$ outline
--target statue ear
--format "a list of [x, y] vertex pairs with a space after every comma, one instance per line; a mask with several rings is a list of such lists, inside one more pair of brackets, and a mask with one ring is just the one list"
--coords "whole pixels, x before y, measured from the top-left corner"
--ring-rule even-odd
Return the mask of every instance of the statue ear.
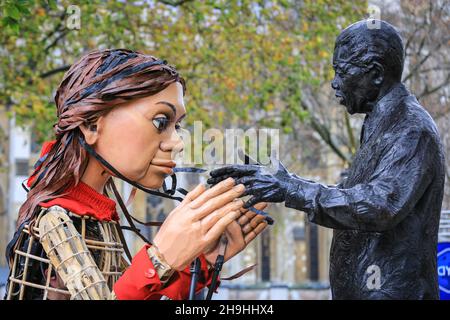
[[379, 86], [383, 83], [384, 79], [384, 68], [381, 64], [377, 62], [373, 62], [372, 64], [372, 68], [370, 72], [372, 76], [372, 82], [377, 86]]

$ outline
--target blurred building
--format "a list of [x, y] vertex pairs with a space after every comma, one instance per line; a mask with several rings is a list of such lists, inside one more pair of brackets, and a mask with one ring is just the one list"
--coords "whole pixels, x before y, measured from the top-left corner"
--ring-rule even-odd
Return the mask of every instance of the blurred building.
[[0, 232], [0, 268], [4, 266], [6, 262], [4, 255], [7, 239], [9, 235], [8, 228], [9, 230], [9, 220], [7, 214], [7, 203], [8, 199], [7, 194], [9, 178], [9, 171], [7, 166], [8, 162], [8, 156], [7, 129], [9, 126], [9, 121], [6, 112], [5, 108], [0, 108]]
[[26, 200], [26, 191], [22, 185], [28, 177], [31, 171], [32, 165], [38, 158], [38, 146], [34, 143], [29, 129], [16, 126], [14, 118], [8, 118], [5, 110], [0, 110], [0, 123], [2, 131], [2, 151], [0, 181], [0, 226], [2, 231], [0, 234], [0, 248], [1, 252], [0, 259], [0, 266], [6, 265], [5, 254], [6, 245], [12, 237], [14, 233], [16, 225], [18, 211], [23, 202]]

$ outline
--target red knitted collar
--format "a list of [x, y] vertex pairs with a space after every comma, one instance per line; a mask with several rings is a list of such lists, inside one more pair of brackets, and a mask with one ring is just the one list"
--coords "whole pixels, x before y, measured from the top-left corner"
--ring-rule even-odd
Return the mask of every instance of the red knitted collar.
[[70, 189], [68, 194], [44, 203], [40, 203], [41, 207], [48, 208], [54, 205], [58, 205], [78, 215], [87, 215], [95, 218], [101, 221], [109, 221], [113, 220], [118, 221], [119, 219], [116, 209], [116, 205], [115, 201], [102, 194], [99, 193], [94, 189], [85, 183], [80, 181], [78, 184]]

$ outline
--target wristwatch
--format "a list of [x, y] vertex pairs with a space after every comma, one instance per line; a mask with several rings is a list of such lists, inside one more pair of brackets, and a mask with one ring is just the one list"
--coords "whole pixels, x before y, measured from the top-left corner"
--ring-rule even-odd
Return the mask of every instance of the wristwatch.
[[155, 245], [151, 245], [147, 250], [147, 253], [163, 286], [164, 285], [168, 282], [175, 271], [165, 260]]

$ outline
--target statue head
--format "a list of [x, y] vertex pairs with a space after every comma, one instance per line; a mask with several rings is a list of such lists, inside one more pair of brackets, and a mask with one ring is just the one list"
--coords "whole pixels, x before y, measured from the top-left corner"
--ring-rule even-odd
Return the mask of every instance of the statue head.
[[401, 82], [404, 60], [404, 50], [402, 40], [397, 30], [387, 22], [376, 20], [363, 20], [349, 26], [339, 34], [336, 40], [333, 58], [333, 67], [335, 71], [335, 76], [331, 84], [332, 88], [336, 91], [336, 95], [340, 100], [340, 104], [344, 105], [350, 114], [370, 112], [374, 103], [394, 84]]

